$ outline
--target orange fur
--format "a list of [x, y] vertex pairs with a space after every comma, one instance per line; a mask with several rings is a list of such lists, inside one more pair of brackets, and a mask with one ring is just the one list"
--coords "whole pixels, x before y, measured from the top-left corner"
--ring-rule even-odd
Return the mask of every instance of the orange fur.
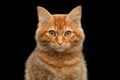
[[81, 24], [81, 17], [82, 13], [81, 10], [81, 6], [79, 6], [75, 8], [68, 14], [56, 14], [52, 15], [45, 9], [41, 7], [38, 7], [38, 15], [39, 21], [38, 28], [36, 31], [35, 39], [37, 44], [35, 49], [28, 59], [26, 63], [25, 78], [25, 80], [87, 80], [87, 72], [86, 65], [82, 51], [82, 47], [85, 37]]

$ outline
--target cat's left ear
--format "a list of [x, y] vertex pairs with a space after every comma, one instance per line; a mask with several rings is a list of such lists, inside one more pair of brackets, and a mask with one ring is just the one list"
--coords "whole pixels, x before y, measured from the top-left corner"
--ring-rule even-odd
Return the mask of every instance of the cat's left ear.
[[68, 19], [72, 21], [74, 23], [75, 23], [79, 24], [82, 16], [82, 6], [78, 6], [74, 8], [68, 15]]

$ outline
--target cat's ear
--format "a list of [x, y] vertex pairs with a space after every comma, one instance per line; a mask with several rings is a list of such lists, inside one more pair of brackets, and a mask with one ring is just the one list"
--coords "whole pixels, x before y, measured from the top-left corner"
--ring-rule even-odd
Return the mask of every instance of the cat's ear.
[[68, 15], [68, 19], [72, 21], [74, 23], [80, 23], [80, 22], [82, 15], [82, 7], [80, 6], [78, 6], [74, 8]]
[[52, 20], [52, 15], [45, 9], [42, 7], [37, 7], [38, 18], [40, 23], [45, 23], [49, 21], [51, 18]]

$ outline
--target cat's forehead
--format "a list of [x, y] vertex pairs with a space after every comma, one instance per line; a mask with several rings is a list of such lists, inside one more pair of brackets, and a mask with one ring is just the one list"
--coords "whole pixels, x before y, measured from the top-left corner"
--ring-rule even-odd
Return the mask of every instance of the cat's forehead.
[[58, 26], [52, 26], [48, 29], [50, 30], [61, 31], [66, 31], [67, 30], [71, 31], [73, 30], [69, 27], [64, 25], [65, 26], [61, 26], [61, 28]]
[[61, 25], [65, 25], [67, 16], [62, 14], [57, 14], [53, 15], [54, 24], [60, 26]]
[[63, 14], [56, 14], [54, 15], [53, 16], [53, 26], [52, 24], [51, 29], [60, 30], [70, 30], [70, 26], [69, 28], [67, 24], [68, 24], [66, 17], [67, 19], [67, 16]]

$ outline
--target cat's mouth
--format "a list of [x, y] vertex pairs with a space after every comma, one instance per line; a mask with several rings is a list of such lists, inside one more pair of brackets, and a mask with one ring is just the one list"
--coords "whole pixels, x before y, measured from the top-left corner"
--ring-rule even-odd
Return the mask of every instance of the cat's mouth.
[[62, 52], [69, 48], [70, 47], [67, 43], [66, 46], [64, 43], [63, 45], [51, 44], [51, 49], [52, 47], [55, 51]]
[[58, 46], [53, 49], [57, 50], [55, 51], [62, 52], [68, 49], [70, 47], [66, 46]]

